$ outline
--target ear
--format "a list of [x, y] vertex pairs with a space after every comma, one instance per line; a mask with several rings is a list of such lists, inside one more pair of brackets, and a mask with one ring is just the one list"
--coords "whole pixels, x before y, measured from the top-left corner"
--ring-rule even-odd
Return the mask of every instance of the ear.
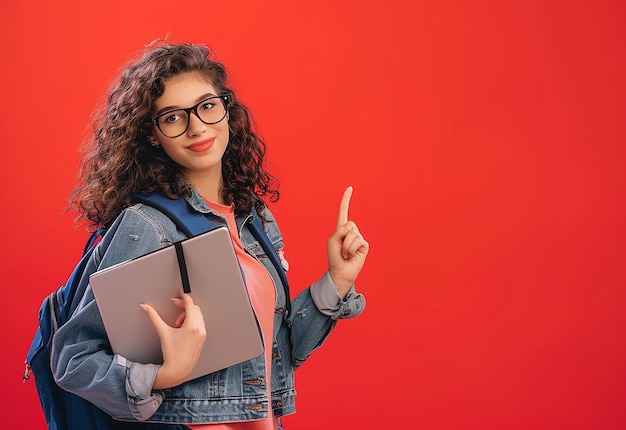
[[141, 129], [141, 134], [144, 135], [149, 142], [153, 147], [158, 147], [159, 143], [153, 131], [153, 127], [152, 123], [143, 123]]
[[149, 134], [151, 135], [147, 135], [147, 138], [151, 145], [151, 146], [156, 147], [158, 147], [160, 144], [156, 138], [153, 134]]

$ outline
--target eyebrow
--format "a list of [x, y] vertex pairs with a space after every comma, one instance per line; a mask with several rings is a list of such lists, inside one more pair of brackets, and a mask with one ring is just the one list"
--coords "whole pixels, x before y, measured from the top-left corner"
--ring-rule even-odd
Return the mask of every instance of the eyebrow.
[[[183, 109], [185, 109], [179, 106], [174, 105], [172, 106], [167, 106], [160, 109], [154, 114], [155, 117], [160, 115], [161, 114], [172, 110]], [[200, 96], [195, 100], [194, 105], [208, 98], [217, 96], [218, 95], [209, 92]]]

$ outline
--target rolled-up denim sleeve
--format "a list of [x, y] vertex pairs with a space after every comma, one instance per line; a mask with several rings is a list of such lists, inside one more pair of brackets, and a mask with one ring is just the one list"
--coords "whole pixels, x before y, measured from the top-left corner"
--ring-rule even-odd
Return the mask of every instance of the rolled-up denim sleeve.
[[357, 294], [352, 287], [344, 301], [336, 293], [336, 288], [328, 272], [308, 288], [304, 289], [292, 302], [291, 329], [293, 351], [292, 358], [297, 369], [310, 355], [314, 351], [322, 345], [336, 324], [338, 319], [350, 318], [361, 313], [365, 306], [365, 301], [362, 295]]
[[355, 317], [362, 313], [365, 308], [366, 303], [363, 295], [356, 292], [353, 284], [344, 299], [340, 297], [329, 273], [327, 271], [324, 276], [310, 287], [312, 299], [318, 309], [321, 313], [334, 319], [343, 319]]
[[163, 400], [163, 395], [162, 391], [152, 391], [152, 387], [158, 370], [161, 365], [151, 364], [144, 364], [128, 362], [122, 357], [118, 355], [118, 361], [127, 367], [125, 388], [126, 389], [128, 404], [132, 413], [136, 419], [142, 421], [148, 419], [154, 414], [161, 404]]

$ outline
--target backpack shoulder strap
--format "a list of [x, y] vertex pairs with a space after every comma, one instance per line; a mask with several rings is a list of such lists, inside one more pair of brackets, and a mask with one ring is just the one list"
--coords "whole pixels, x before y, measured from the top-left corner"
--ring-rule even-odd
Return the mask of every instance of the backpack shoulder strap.
[[283, 285], [286, 297], [286, 301], [285, 320], [287, 321], [291, 313], [291, 304], [289, 286], [284, 268], [276, 251], [265, 231], [256, 209], [253, 206], [252, 213], [253, 215], [252, 222], [248, 223], [248, 227], [250, 231], [260, 244], [276, 269]]
[[169, 217], [186, 236], [192, 237], [210, 230], [218, 226], [217, 224], [209, 220], [202, 214], [194, 210], [183, 198], [173, 199], [168, 198], [158, 192], [154, 192], [149, 194], [143, 194], [139, 193], [132, 196], [132, 202], [141, 203], [154, 207], [162, 212]]

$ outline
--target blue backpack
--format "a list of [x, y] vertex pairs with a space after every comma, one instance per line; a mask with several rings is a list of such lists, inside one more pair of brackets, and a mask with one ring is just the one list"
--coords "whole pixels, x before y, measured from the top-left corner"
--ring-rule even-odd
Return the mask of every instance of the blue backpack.
[[[113, 235], [105, 235], [107, 228], [100, 228], [92, 234], [85, 246], [82, 257], [72, 272], [67, 282], [44, 299], [39, 311], [39, 324], [26, 357], [26, 366], [23, 379], [24, 383], [33, 374], [38, 395], [49, 430], [99, 430], [120, 429], [147, 430], [185, 428], [184, 426], [139, 423], [137, 422], [127, 423], [115, 420], [103, 411], [82, 398], [62, 389], [56, 384], [50, 368], [50, 351], [53, 335], [71, 316], [84, 294], [84, 290], [79, 290], [79, 283], [89, 259], [99, 240], [102, 252], [105, 252]], [[165, 197], [158, 192], [147, 195], [139, 194], [133, 195], [133, 201], [155, 207], [168, 216], [188, 238], [216, 228], [217, 224], [212, 223], [202, 214], [197, 212], [182, 198], [174, 200]], [[260, 244], [276, 269], [284, 286], [286, 298], [285, 321], [290, 315], [291, 307], [288, 282], [279, 257], [264, 229], [256, 211], [253, 209], [253, 220], [246, 226]], [[111, 228], [116, 228], [115, 223]]]

